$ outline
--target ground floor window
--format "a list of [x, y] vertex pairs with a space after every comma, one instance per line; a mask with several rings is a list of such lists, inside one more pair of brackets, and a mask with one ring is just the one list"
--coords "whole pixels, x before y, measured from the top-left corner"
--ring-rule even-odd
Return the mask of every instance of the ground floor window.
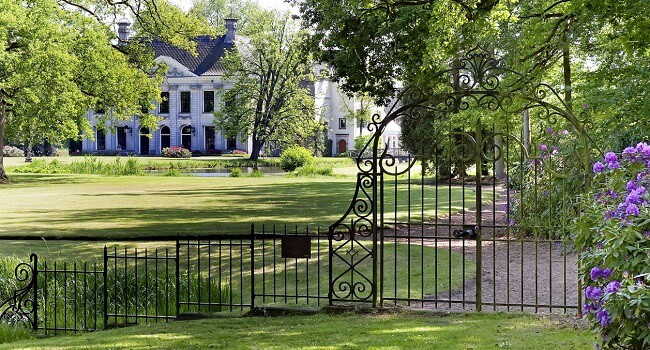
[[149, 144], [150, 140], [149, 135], [149, 129], [144, 127], [140, 129], [140, 154], [143, 155], [148, 155], [149, 153]]
[[97, 129], [96, 134], [96, 149], [99, 150], [105, 150], [106, 148], [106, 137], [105, 130], [101, 129]]
[[207, 150], [214, 150], [215, 148], [215, 130], [214, 126], [206, 126], [205, 129], [205, 146]]
[[182, 147], [191, 150], [192, 142], [192, 127], [190, 126], [183, 126], [181, 130], [181, 141]]
[[126, 150], [126, 146], [127, 140], [126, 134], [127, 132], [125, 127], [118, 127], [117, 130], [117, 149], [120, 150]]
[[167, 126], [163, 126], [160, 131], [161, 135], [161, 151], [165, 148], [169, 148], [171, 145], [170, 128]]
[[231, 150], [231, 151], [236, 149], [237, 147], [236, 137], [229, 137], [227, 140], [227, 150]]

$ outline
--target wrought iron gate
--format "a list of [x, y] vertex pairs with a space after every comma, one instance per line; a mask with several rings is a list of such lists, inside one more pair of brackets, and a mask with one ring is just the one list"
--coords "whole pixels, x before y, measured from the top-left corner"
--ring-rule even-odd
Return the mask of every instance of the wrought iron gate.
[[[486, 51], [477, 48], [470, 51], [450, 69], [435, 75], [445, 82], [434, 93], [410, 87], [401, 92], [385, 117], [375, 115], [369, 129], [374, 135], [358, 156], [357, 188], [351, 204], [341, 219], [330, 227], [330, 235], [339, 248], [332, 246], [332, 274], [330, 284], [330, 303], [361, 302], [379, 306], [388, 304], [447, 309], [460, 308], [506, 310], [557, 310], [579, 309], [580, 301], [577, 273], [577, 253], [572, 252], [567, 227], [577, 210], [572, 195], [589, 185], [590, 142], [585, 127], [587, 120], [585, 110], [578, 117], [550, 85], [532, 82], [523, 75], [505, 68]], [[390, 122], [401, 122], [403, 130], [421, 128], [406, 149], [384, 149], [383, 134]], [[524, 114], [530, 117], [535, 137], [531, 140], [522, 119]]]

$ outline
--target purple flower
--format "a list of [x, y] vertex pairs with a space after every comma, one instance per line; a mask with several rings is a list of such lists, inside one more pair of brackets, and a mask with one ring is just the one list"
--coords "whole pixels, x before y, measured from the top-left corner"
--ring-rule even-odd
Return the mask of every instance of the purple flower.
[[596, 162], [593, 166], [592, 170], [593, 170], [594, 173], [599, 173], [605, 170], [605, 166], [604, 164], [600, 162]]
[[588, 109], [589, 107], [590, 106], [586, 103], [583, 103], [582, 107], [585, 109]]
[[631, 180], [627, 183], [626, 188], [628, 191], [632, 191], [639, 187], [638, 186], [637, 182]]
[[613, 271], [609, 268], [606, 268], [601, 271], [601, 277], [605, 279], [609, 278], [611, 276], [612, 272]]
[[548, 149], [548, 147], [544, 144], [540, 144], [539, 147], [539, 149], [543, 151], [547, 151]]
[[569, 131], [565, 129], [565, 130], [562, 131], [562, 135], [566, 136], [567, 135], [569, 134]]
[[620, 163], [617, 161], [613, 161], [615, 162], [609, 162], [608, 164], [608, 168], [611, 169], [616, 169], [620, 168]]
[[632, 147], [628, 147], [624, 149], [622, 153], [622, 157], [625, 159], [634, 160], [636, 157], [636, 148]]
[[632, 204], [636, 205], [641, 203], [641, 199], [637, 193], [633, 191], [633, 192], [629, 194], [626, 198], [626, 203], [630, 204]]
[[605, 309], [600, 309], [596, 314], [596, 318], [600, 321], [601, 327], [605, 328], [606, 327], [611, 323], [611, 318], [608, 311]]
[[605, 291], [608, 293], [616, 293], [622, 286], [622, 285], [619, 281], [615, 280], [607, 284], [606, 288], [605, 286]]
[[585, 295], [587, 299], [596, 300], [603, 296], [603, 291], [600, 287], [588, 286], [585, 290]]
[[632, 204], [632, 203], [627, 206], [626, 211], [625, 211], [627, 215], [638, 216], [639, 214], [639, 210], [636, 204]]
[[605, 155], [605, 162], [610, 163], [617, 162], [618, 160], [618, 159], [617, 155], [613, 152], [607, 152]]
[[596, 303], [590, 303], [592, 302], [583, 304], [583, 308], [586, 312], [590, 312], [599, 310], [599, 305]]
[[549, 134], [552, 134], [553, 132], [553, 131], [552, 127], [550, 127], [545, 131]]
[[590, 271], [590, 277], [592, 281], [596, 281], [598, 279], [602, 276], [602, 270], [598, 267], [593, 267]]

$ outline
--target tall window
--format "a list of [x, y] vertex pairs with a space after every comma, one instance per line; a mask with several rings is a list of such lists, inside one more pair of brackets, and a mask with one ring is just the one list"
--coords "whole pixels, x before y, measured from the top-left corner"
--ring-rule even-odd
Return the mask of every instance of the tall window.
[[206, 126], [205, 129], [205, 146], [207, 150], [214, 150], [215, 148], [215, 130], [214, 126]]
[[117, 148], [120, 150], [126, 150], [126, 139], [127, 141], [126, 132], [126, 128], [124, 127], [118, 127], [117, 130]]
[[191, 93], [188, 91], [182, 91], [180, 94], [181, 100], [180, 113], [190, 113], [191, 97]]
[[229, 137], [227, 140], [227, 150], [235, 150], [237, 146], [236, 143], [236, 137]]
[[346, 118], [339, 118], [339, 129], [346, 129], [347, 123], [347, 122]]
[[161, 92], [161, 96], [160, 111], [161, 114], [165, 114], [169, 113], [169, 92]]
[[181, 139], [182, 147], [191, 150], [192, 133], [192, 129], [191, 126], [183, 126], [181, 130]]
[[204, 91], [204, 95], [203, 112], [206, 113], [210, 113], [214, 111], [214, 91]]
[[161, 150], [164, 148], [169, 148], [171, 145], [171, 141], [170, 128], [167, 126], [163, 126], [160, 131], [161, 137]]
[[105, 150], [106, 148], [106, 138], [105, 131], [102, 129], [97, 129], [96, 136], [96, 142], [97, 150]]

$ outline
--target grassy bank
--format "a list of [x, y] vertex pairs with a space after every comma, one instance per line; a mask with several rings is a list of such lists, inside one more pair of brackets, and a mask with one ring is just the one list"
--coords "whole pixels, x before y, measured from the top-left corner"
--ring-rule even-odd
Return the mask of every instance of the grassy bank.
[[356, 315], [323, 315], [269, 318], [257, 317], [214, 319], [143, 326], [85, 334], [23, 341], [0, 345], [0, 349], [150, 349], [203, 349], [207, 348], [228, 349], [433, 349], [456, 350], [479, 349], [483, 350], [502, 349], [562, 349], [593, 350], [593, 336], [586, 331], [577, 330], [561, 321], [554, 321], [541, 317], [518, 315], [494, 314], [454, 315], [446, 316], [405, 314]]

